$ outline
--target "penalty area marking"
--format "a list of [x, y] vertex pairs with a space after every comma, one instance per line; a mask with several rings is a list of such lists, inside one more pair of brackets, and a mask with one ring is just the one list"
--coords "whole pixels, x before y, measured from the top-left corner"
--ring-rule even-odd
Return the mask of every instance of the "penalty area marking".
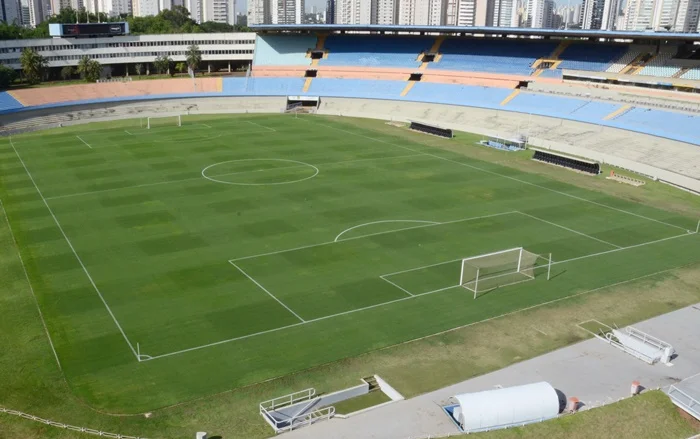
[[346, 233], [355, 229], [370, 225], [376, 224], [389, 223], [421, 223], [425, 224], [436, 225], [441, 224], [440, 222], [419, 220], [383, 220], [379, 221], [375, 221], [357, 225], [349, 228], [343, 231], [335, 237], [334, 242], [338, 242], [341, 236]]
[[[318, 175], [320, 171], [316, 166], [300, 161], [285, 159], [241, 159], [237, 160], [232, 160], [215, 163], [204, 168], [201, 172], [202, 177], [208, 180], [219, 183], [235, 185], [253, 186], [279, 185], [296, 183], [311, 179]], [[307, 167], [311, 168], [315, 171], [312, 175], [299, 179], [279, 182], [257, 183], [230, 182], [216, 179], [216, 178], [206, 175], [206, 171], [211, 168], [222, 164], [240, 162], [253, 162], [255, 161], [274, 161], [292, 163], [298, 164], [293, 168], [300, 167]], [[260, 172], [264, 171], [275, 170], [275, 168], [253, 171], [251, 172]], [[292, 167], [285, 167], [283, 168], [276, 168], [279, 169], [288, 169]], [[233, 174], [226, 174], [228, 175], [234, 175]]]

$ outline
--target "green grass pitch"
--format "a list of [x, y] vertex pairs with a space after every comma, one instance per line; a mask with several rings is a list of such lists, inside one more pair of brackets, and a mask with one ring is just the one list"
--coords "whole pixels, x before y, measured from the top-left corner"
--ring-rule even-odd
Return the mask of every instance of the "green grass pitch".
[[[125, 413], [145, 411], [277, 377], [322, 364], [634, 279], [700, 260], [700, 240], [695, 232], [697, 220], [433, 147], [393, 135], [318, 116], [228, 115], [203, 117], [183, 116], [182, 128], [172, 119], [154, 120], [149, 131], [133, 120], [64, 128], [0, 140], [0, 194], [63, 371], [74, 392], [95, 407]], [[551, 281], [542, 276], [477, 297], [459, 285], [460, 259], [515, 247], [554, 258]]]

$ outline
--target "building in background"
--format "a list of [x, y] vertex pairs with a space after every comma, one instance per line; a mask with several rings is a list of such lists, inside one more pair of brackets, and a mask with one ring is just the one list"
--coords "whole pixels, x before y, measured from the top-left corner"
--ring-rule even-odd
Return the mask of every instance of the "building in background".
[[305, 11], [305, 0], [272, 0], [271, 11], [271, 24], [302, 24]]
[[554, 4], [552, 0], [529, 0], [527, 4], [526, 13], [526, 19], [525, 21], [526, 27], [535, 28], [552, 28], [552, 19], [554, 8]]
[[600, 29], [605, 30], [617, 30], [617, 24], [620, 14], [620, 0], [606, 0], [604, 5], [603, 12]]
[[604, 13], [604, 8], [605, 4], [609, 4], [612, 0], [583, 0], [582, 15], [580, 20], [582, 29], [598, 30], [602, 29], [602, 25]]
[[700, 0], [679, 0], [678, 12], [675, 18], [674, 29], [675, 32], [686, 32], [693, 33], [697, 32], [700, 27]]
[[15, 0], [0, 0], [0, 20], [8, 24], [15, 24], [20, 25], [23, 23], [22, 14], [22, 9], [19, 1]]
[[444, 23], [445, 11], [446, 3], [442, 0], [400, 0], [398, 7], [398, 25], [440, 25]]
[[372, 11], [372, 0], [335, 0], [334, 10], [335, 14], [333, 24], [367, 24], [371, 23]]
[[399, 19], [398, 20], [400, 0], [372, 0], [372, 15], [371, 24], [386, 25], [397, 24]]

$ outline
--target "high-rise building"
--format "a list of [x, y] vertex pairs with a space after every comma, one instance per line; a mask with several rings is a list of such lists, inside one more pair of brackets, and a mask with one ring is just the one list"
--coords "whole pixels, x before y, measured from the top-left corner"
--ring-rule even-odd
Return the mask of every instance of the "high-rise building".
[[235, 11], [234, 0], [200, 0], [201, 8], [201, 22], [205, 22], [209, 21], [221, 23], [235, 24]]
[[372, 15], [372, 0], [335, 0], [335, 15], [334, 24], [370, 24]]
[[400, 0], [372, 0], [371, 9], [372, 7], [371, 24], [388, 25], [398, 24], [399, 20], [398, 16], [399, 12]]
[[617, 23], [619, 15], [620, 9], [620, 0], [605, 0], [601, 22], [601, 26], [600, 29], [605, 30], [616, 30]]
[[553, 0], [529, 0], [527, 5], [526, 14], [526, 26], [532, 28], [552, 28], [552, 18], [554, 7]]
[[248, 25], [268, 24], [271, 23], [271, 0], [248, 0], [247, 8], [247, 21]]
[[22, 25], [22, 16], [20, 4], [17, 0], [0, 0], [0, 20], [8, 24], [13, 24]]
[[673, 30], [677, 32], [686, 32], [693, 33], [698, 32], [700, 19], [700, 0], [679, 0], [678, 12], [675, 18], [674, 28]]
[[438, 25], [442, 24], [444, 19], [446, 3], [442, 0], [402, 0], [399, 2], [398, 19], [398, 24], [403, 25]]
[[582, 16], [580, 21], [581, 23], [582, 29], [588, 29], [597, 30], [601, 29], [602, 25], [605, 4], [610, 2], [610, 0], [583, 0], [582, 5]]
[[685, 2], [678, 0], [628, 0], [625, 9], [625, 14], [624, 29], [620, 30], [635, 31], [641, 31], [652, 30], [654, 31], [675, 30], [679, 24], [678, 17], [683, 15], [683, 27], [690, 10], [690, 15], [694, 15], [693, 11], [695, 8], [694, 2], [689, 1]]
[[325, 19], [325, 23], [328, 24], [335, 24], [335, 0], [327, 0], [326, 2]]
[[271, 11], [271, 24], [302, 24], [305, 10], [305, 0], [272, 0], [270, 9]]
[[486, 22], [486, 26], [505, 27], [518, 27], [517, 6], [517, 0], [489, 0], [487, 5]]

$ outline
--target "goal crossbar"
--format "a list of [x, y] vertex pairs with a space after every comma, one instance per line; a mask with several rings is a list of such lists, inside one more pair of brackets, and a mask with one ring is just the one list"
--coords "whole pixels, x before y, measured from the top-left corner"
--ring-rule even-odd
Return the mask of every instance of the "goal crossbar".
[[176, 114], [178, 115], [159, 116], [147, 117], [147, 122], [146, 129], [152, 129], [152, 121], [155, 120], [171, 119], [176, 118], [176, 122], [175, 125], [179, 127], [183, 126], [182, 125], [182, 118], [180, 114]]
[[475, 299], [478, 295], [497, 288], [536, 279], [537, 275], [546, 273], [547, 280], [549, 280], [551, 271], [551, 253], [548, 258], [528, 251], [521, 247], [517, 247], [462, 259], [459, 285], [473, 292]]

